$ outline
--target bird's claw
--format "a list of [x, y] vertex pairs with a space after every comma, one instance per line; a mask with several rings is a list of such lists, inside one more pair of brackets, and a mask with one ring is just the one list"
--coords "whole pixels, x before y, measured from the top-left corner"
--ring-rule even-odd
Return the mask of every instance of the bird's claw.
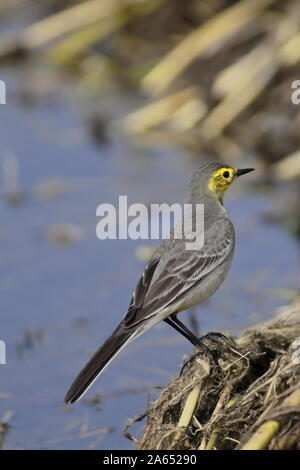
[[[197, 349], [197, 355], [201, 355], [204, 359], [208, 361], [209, 365], [219, 373], [221, 373], [221, 369], [218, 360], [221, 355], [225, 345], [231, 340], [222, 334], [217, 332], [211, 332], [199, 338], [198, 342], [195, 346]], [[195, 357], [193, 353], [192, 357], [185, 362], [181, 370], [180, 375], [181, 376], [183, 372], [190, 363], [194, 361]]]

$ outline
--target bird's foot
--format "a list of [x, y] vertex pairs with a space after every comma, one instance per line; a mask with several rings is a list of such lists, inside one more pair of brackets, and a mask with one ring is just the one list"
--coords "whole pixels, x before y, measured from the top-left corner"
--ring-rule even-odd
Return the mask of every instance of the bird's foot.
[[181, 370], [180, 375], [181, 375], [188, 365], [195, 360], [195, 357], [200, 357], [208, 363], [208, 365], [218, 373], [222, 373], [218, 360], [221, 356], [225, 348], [228, 349], [228, 344], [231, 340], [224, 335], [220, 333], [216, 332], [211, 332], [199, 338], [197, 344], [195, 344], [195, 353], [192, 353], [192, 355], [184, 364]]
[[205, 335], [204, 335], [200, 338], [199, 339], [200, 342], [202, 342], [213, 349], [217, 350], [221, 352], [221, 351], [224, 347], [226, 344], [228, 347], [228, 342], [231, 342], [230, 338], [227, 337], [221, 333], [217, 332], [210, 332]]
[[200, 338], [198, 342], [202, 344], [201, 349], [204, 345], [209, 351], [211, 356], [215, 358], [218, 365], [218, 359], [224, 355], [224, 353], [228, 351], [228, 348], [234, 346], [232, 339], [218, 332], [210, 332]]

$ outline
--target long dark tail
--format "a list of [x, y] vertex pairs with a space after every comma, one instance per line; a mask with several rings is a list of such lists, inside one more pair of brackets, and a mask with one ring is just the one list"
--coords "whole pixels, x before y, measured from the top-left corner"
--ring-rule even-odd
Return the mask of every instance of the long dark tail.
[[89, 361], [76, 378], [67, 392], [65, 398], [66, 403], [72, 403], [78, 400], [83, 395], [109, 363], [126, 344], [137, 335], [138, 332], [130, 329], [124, 329], [122, 322], [114, 332], [96, 352]]

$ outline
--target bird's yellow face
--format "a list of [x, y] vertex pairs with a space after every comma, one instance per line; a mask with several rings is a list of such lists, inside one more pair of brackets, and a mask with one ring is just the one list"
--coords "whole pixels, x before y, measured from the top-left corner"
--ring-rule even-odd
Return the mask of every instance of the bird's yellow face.
[[220, 200], [224, 200], [223, 199], [224, 194], [231, 184], [238, 176], [238, 170], [234, 168], [228, 167], [222, 167], [222, 168], [213, 173], [209, 179], [208, 186], [209, 190]]

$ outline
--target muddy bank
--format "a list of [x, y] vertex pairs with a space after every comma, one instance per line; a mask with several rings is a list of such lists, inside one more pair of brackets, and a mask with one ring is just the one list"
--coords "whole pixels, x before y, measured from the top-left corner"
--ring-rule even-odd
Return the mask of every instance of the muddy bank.
[[205, 335], [204, 342], [213, 351], [219, 367], [200, 348], [196, 347], [179, 375], [163, 390], [154, 404], [146, 413], [147, 420], [145, 430], [141, 439], [136, 442], [139, 449], [219, 450], [234, 449], [300, 449], [300, 303], [299, 301], [271, 321], [246, 330], [238, 339], [228, 338], [219, 334]]

